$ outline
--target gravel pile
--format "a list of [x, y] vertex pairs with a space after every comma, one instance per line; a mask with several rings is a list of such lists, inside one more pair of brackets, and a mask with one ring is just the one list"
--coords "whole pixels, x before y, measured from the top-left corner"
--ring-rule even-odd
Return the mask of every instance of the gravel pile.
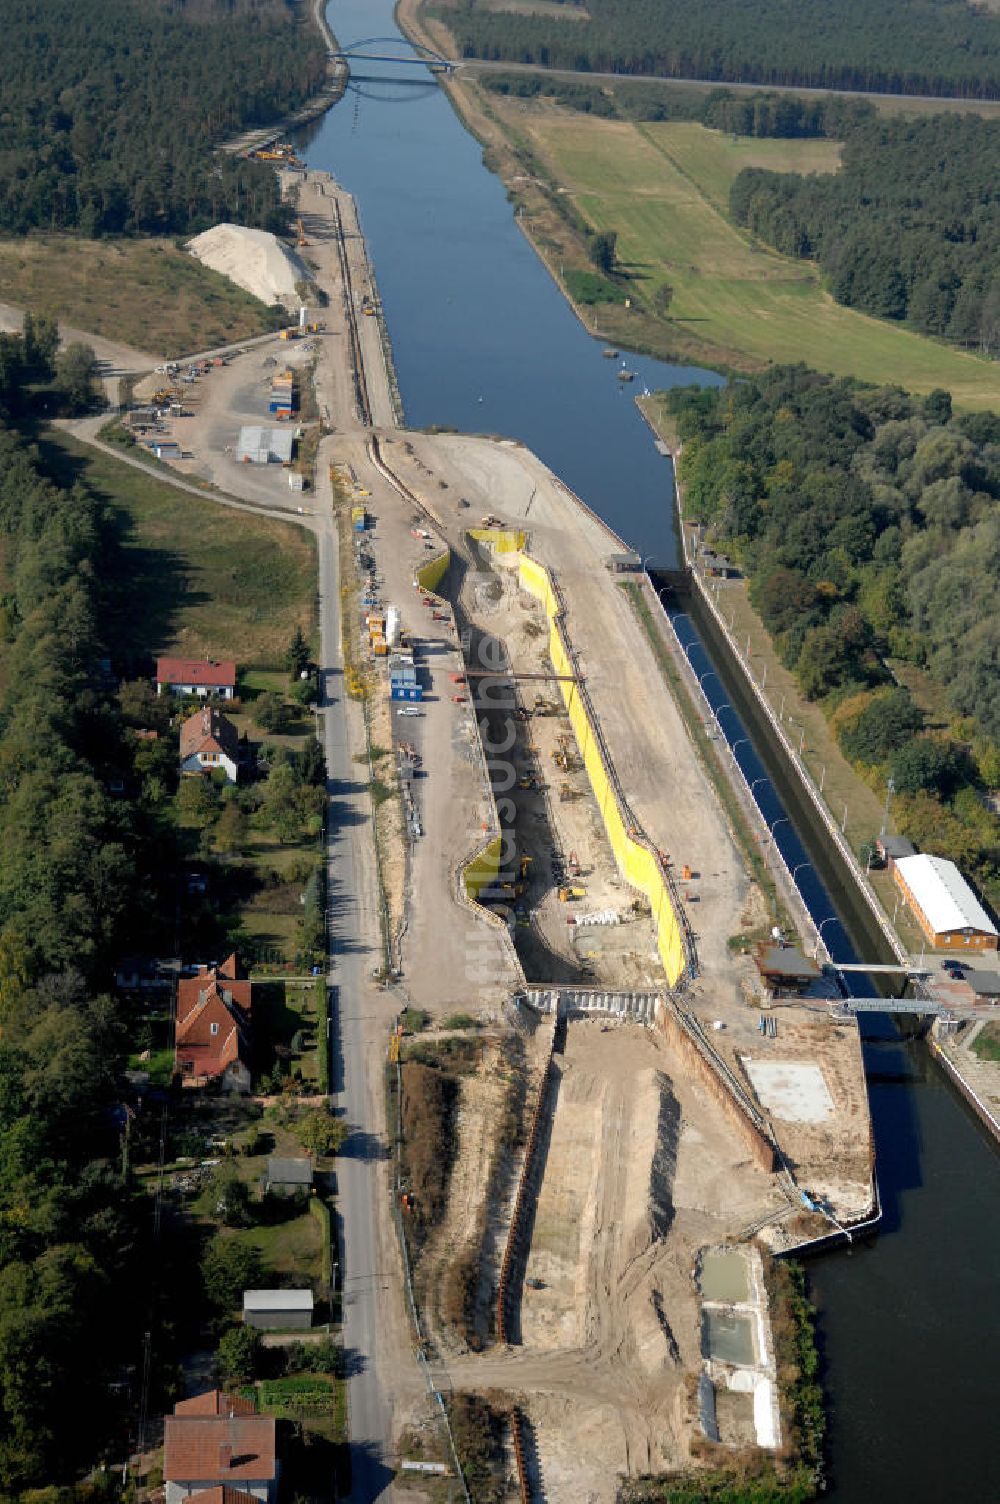
[[188, 242], [187, 250], [204, 264], [226, 276], [239, 286], [268, 305], [295, 298], [296, 281], [311, 281], [311, 273], [299, 257], [272, 234], [266, 231], [224, 223], [207, 230]]

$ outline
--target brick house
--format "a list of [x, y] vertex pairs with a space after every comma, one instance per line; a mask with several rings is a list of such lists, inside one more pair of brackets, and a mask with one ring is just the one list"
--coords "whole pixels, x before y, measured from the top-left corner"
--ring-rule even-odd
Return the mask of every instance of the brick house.
[[244, 976], [235, 952], [217, 968], [201, 967], [195, 976], [181, 979], [178, 983], [175, 1034], [175, 1067], [184, 1085], [196, 1087], [218, 1080], [225, 1090], [247, 1093], [251, 1086], [251, 1023], [252, 983]]

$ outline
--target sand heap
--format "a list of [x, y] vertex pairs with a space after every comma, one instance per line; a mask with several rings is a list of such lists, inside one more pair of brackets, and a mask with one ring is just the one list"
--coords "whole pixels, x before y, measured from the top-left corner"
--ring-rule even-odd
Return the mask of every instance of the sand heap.
[[204, 264], [226, 276], [239, 286], [267, 304], [295, 298], [296, 281], [311, 280], [311, 273], [299, 257], [269, 232], [223, 222], [188, 241], [187, 249]]

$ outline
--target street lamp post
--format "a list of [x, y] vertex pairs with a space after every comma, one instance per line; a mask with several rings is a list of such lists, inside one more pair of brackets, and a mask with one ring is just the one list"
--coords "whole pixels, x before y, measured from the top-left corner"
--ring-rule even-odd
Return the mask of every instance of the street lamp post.
[[[747, 737], [739, 737], [730, 745], [730, 751], [733, 757], [734, 763], [736, 762], [736, 748], [741, 744], [745, 743], [749, 745], [751, 740]], [[716, 718], [718, 721], [718, 712], [716, 712]]]
[[791, 878], [794, 885], [797, 872], [805, 867], [810, 867], [812, 863], [806, 861], [796, 864], [791, 873]]
[[761, 776], [754, 779], [749, 786], [749, 792], [752, 798], [753, 792], [758, 783], [767, 783], [769, 780], [767, 776]]
[[774, 841], [774, 833], [778, 825], [782, 823], [790, 823], [790, 817], [784, 816], [779, 816], [772, 825], [768, 827], [770, 837], [772, 844], [776, 844]]
[[718, 677], [714, 670], [709, 670], [698, 676], [698, 683], [699, 689], [704, 695], [704, 683], [708, 678], [713, 676]]
[[732, 708], [728, 702], [724, 702], [716, 707], [712, 708], [712, 714], [715, 721], [718, 733], [725, 741], [725, 734], [721, 725], [720, 715], [723, 710]]

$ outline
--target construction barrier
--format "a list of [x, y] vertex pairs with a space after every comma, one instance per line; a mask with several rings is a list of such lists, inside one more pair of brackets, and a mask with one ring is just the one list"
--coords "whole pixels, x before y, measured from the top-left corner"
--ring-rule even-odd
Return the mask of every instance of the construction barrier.
[[445, 548], [444, 552], [434, 557], [416, 570], [416, 579], [421, 588], [435, 593], [438, 586], [449, 568], [451, 561], [451, 554], [449, 549]]
[[548, 569], [522, 551], [519, 563], [519, 584], [543, 604], [550, 623], [549, 655], [553, 670], [561, 677], [559, 686], [600, 813], [619, 869], [624, 878], [648, 900], [656, 930], [659, 954], [670, 986], [676, 986], [686, 971], [694, 972], [694, 951], [679, 904], [673, 901], [670, 880], [658, 851], [639, 831], [625, 801], [621, 787], [603, 741], [599, 723], [578, 676], [573, 651], [563, 624], [563, 605]]
[[495, 883], [499, 872], [502, 846], [502, 836], [498, 834], [489, 841], [487, 845], [468, 862], [461, 871], [466, 894], [471, 901], [476, 901], [482, 889]]
[[469, 530], [467, 535], [477, 542], [485, 543], [499, 554], [523, 551], [528, 537], [525, 532], [506, 529], [478, 528]]

